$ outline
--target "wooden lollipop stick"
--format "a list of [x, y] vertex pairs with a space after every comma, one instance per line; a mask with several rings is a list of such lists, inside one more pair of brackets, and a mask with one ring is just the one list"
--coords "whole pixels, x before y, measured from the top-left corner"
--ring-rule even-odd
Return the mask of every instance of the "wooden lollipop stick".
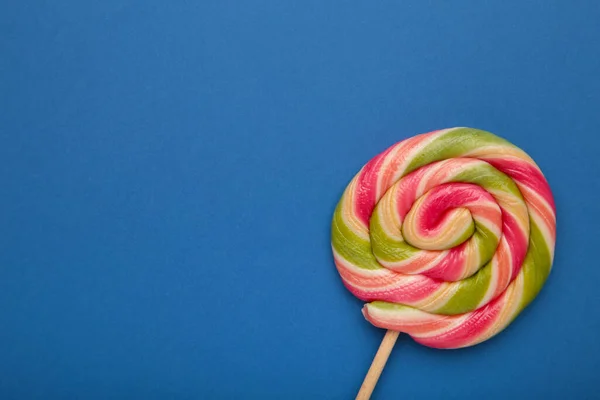
[[385, 335], [375, 356], [355, 400], [369, 400], [376, 385], [389, 356], [394, 346], [399, 335], [399, 331], [388, 330]]

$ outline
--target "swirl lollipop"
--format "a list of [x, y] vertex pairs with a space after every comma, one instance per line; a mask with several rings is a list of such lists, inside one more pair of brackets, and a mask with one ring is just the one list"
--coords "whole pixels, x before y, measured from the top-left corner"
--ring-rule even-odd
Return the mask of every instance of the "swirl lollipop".
[[332, 224], [332, 245], [335, 263], [344, 284], [355, 296], [367, 303], [362, 310], [365, 318], [374, 325], [388, 330], [357, 398], [369, 398], [399, 332], [405, 332], [422, 345], [447, 349], [471, 346], [489, 339], [504, 329], [538, 294], [550, 272], [554, 253], [556, 216], [552, 193], [540, 169], [526, 153], [507, 141], [488, 132], [469, 128], [453, 128], [419, 135], [397, 143], [368, 162], [348, 185], [335, 211]]

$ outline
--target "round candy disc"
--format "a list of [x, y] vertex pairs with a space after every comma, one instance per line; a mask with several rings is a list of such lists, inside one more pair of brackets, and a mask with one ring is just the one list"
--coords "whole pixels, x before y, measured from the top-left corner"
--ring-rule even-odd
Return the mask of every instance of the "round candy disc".
[[525, 152], [507, 141], [488, 132], [469, 128], [453, 128], [419, 135], [395, 144], [368, 162], [348, 185], [335, 211], [332, 224], [332, 244], [335, 262], [344, 284], [355, 296], [367, 303], [363, 309], [365, 318], [377, 327], [409, 333], [418, 343], [437, 348], [456, 348], [474, 345], [490, 338], [502, 330], [536, 297], [550, 272], [554, 251], [556, 218], [554, 200], [548, 184], [538, 166]]

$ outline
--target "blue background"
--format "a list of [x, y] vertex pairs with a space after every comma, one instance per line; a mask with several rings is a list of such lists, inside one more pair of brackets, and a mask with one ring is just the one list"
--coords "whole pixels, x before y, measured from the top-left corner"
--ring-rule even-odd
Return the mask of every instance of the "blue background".
[[333, 208], [348, 181], [368, 159], [398, 140], [438, 128], [467, 125], [495, 132], [531, 153], [546, 174], [557, 200], [559, 223], [555, 267], [541, 295], [504, 333], [481, 345], [460, 351], [431, 350], [401, 336], [373, 397], [381, 399], [488, 398], [598, 398], [600, 307], [598, 251], [600, 145], [600, 6], [598, 1], [238, 1], [79, 0], [41, 1], [8, 0], [0, 5], [0, 308], [0, 399], [126, 399], [353, 399], [384, 332], [362, 320], [361, 303], [344, 290], [330, 257], [329, 228]]

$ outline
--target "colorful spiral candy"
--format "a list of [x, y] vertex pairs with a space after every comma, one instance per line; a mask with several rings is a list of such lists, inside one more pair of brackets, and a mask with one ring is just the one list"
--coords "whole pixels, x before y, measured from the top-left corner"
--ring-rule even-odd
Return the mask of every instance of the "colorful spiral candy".
[[408, 333], [420, 344], [437, 348], [459, 348], [477, 344], [499, 333], [535, 298], [549, 275], [553, 261], [556, 232], [555, 204], [549, 186], [540, 169], [526, 153], [507, 141], [488, 132], [469, 128], [453, 128], [419, 135], [395, 144], [368, 162], [348, 185], [335, 211], [332, 224], [332, 245], [335, 263], [344, 284], [355, 296], [368, 303], [362, 308], [365, 318], [377, 327]]

